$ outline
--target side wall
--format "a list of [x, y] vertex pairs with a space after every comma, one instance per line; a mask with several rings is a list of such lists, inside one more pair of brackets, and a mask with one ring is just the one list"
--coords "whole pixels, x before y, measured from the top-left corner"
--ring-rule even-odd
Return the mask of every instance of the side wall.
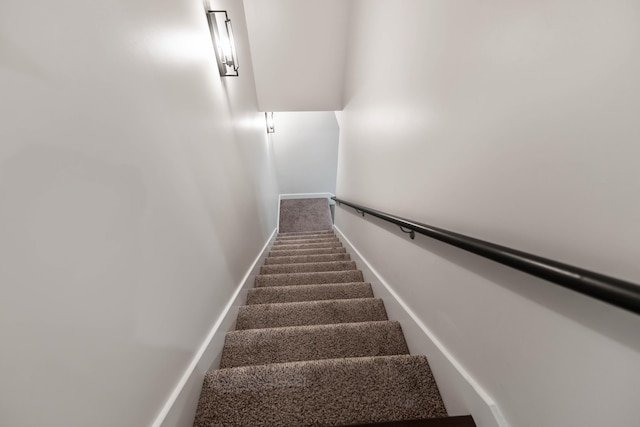
[[[495, 0], [480, 2], [437, 0], [356, 0], [353, 4], [344, 112], [340, 113], [340, 143], [337, 196], [427, 223], [640, 283], [638, 256], [640, 205], [638, 197], [640, 178], [640, 127], [636, 117], [640, 107], [640, 6], [632, 0], [597, 1], [547, 0], [532, 3]], [[640, 416], [634, 397], [640, 386], [639, 317], [420, 236], [413, 242], [394, 228], [360, 216], [346, 208], [337, 208], [336, 225], [461, 365], [490, 394], [513, 427], [634, 425]]]
[[0, 336], [3, 344], [0, 360], [0, 426], [150, 426], [177, 385], [276, 226], [277, 184], [262, 113], [258, 112], [242, 3], [234, 1], [217, 2], [216, 6], [227, 9], [233, 22], [241, 67], [239, 78], [219, 78], [202, 1], [171, 2], [114, 0], [102, 3], [64, 0], [51, 7], [11, 0], [0, 6], [0, 281]]

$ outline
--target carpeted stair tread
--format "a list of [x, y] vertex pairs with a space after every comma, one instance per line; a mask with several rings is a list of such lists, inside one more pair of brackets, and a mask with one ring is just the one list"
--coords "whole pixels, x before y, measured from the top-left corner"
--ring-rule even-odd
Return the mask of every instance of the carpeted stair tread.
[[370, 283], [356, 282], [354, 283], [308, 285], [281, 286], [254, 288], [249, 290], [246, 305], [309, 301], [320, 300], [331, 300], [365, 298], [373, 298], [374, 296]]
[[292, 243], [309, 240], [328, 240], [339, 239], [337, 235], [333, 233], [325, 233], [321, 234], [311, 234], [307, 235], [287, 236], [277, 235], [273, 243], [288, 243], [286, 242]]
[[260, 274], [263, 275], [278, 274], [293, 273], [314, 272], [337, 271], [341, 271], [356, 270], [357, 268], [354, 261], [332, 261], [328, 262], [297, 263], [291, 264], [283, 264], [269, 265], [261, 267]]
[[342, 247], [342, 244], [337, 240], [331, 241], [324, 243], [318, 243], [282, 244], [276, 246], [272, 246], [272, 250], [281, 250], [304, 249], [332, 248]]
[[356, 282], [364, 282], [361, 270], [348, 270], [346, 271], [307, 272], [305, 273], [289, 273], [261, 275], [256, 276], [255, 281], [255, 287], [278, 286], [305, 285], [310, 284], [343, 283]]
[[326, 243], [339, 242], [339, 238], [335, 237], [319, 238], [304, 239], [286, 240], [276, 240], [273, 246], [275, 247], [277, 246], [297, 244], [305, 244]]
[[236, 330], [271, 328], [294, 326], [381, 321], [388, 320], [382, 300], [374, 298], [364, 298], [360, 299], [351, 299], [312, 301], [285, 303], [259, 304], [240, 306], [236, 324]]
[[351, 260], [350, 254], [343, 253], [345, 254], [339, 254], [313, 255], [292, 256], [276, 257], [269, 257], [265, 259], [265, 265], [284, 264], [302, 263], [319, 262], [342, 261], [347, 261]]
[[276, 236], [275, 242], [293, 242], [307, 240], [316, 239], [320, 240], [325, 239], [335, 239], [339, 237], [333, 233], [325, 233], [323, 234], [311, 234], [307, 235], [289, 236], [282, 236], [280, 235]]
[[299, 236], [318, 235], [323, 235], [336, 234], [331, 230], [318, 230], [316, 231], [312, 231], [290, 232], [282, 232], [277, 235], [278, 238], [283, 237], [295, 237]]
[[286, 327], [234, 331], [227, 333], [220, 363], [220, 369], [242, 366], [310, 360], [355, 357], [382, 356], [408, 354], [408, 349], [399, 323], [394, 321], [376, 321], [355, 323]]
[[447, 415], [425, 356], [400, 355], [391, 356], [335, 359], [284, 363], [214, 370], [206, 374], [195, 420], [194, 427], [224, 426], [305, 426], [316, 425], [333, 426], [413, 419], [441, 417]]
[[276, 240], [285, 239], [290, 239], [309, 238], [313, 238], [336, 237], [337, 235], [332, 231], [325, 232], [311, 232], [303, 234], [283, 234], [281, 233], [276, 235]]
[[271, 250], [269, 254], [270, 257], [295, 256], [318, 255], [331, 254], [346, 253], [346, 249], [343, 247], [338, 247], [334, 248], [327, 248], [305, 249]]

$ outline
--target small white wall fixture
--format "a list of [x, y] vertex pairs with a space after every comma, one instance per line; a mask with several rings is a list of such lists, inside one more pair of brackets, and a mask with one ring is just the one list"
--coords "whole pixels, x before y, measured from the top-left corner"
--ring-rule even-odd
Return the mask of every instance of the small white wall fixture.
[[267, 133], [275, 133], [274, 117], [274, 113], [272, 112], [265, 112], [265, 117], [266, 123]]
[[219, 72], [222, 77], [237, 76], [239, 67], [236, 51], [231, 22], [226, 11], [209, 10], [207, 14], [208, 21], [212, 36]]

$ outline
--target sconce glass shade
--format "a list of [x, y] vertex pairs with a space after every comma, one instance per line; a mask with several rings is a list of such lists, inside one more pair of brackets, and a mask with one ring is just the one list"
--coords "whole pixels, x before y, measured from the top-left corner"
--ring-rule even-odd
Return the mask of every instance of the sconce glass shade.
[[224, 77], [229, 76], [238, 76], [238, 68], [239, 68], [232, 28], [231, 23], [226, 11], [207, 11], [208, 22], [212, 36], [217, 62], [219, 69], [220, 75]]
[[274, 133], [275, 131], [273, 112], [265, 112], [265, 116], [266, 122], [267, 133]]

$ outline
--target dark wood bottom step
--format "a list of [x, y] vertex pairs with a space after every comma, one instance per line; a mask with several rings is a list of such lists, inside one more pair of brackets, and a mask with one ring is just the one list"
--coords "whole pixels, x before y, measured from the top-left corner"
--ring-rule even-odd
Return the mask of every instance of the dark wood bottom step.
[[352, 427], [476, 427], [475, 423], [470, 415], [466, 416], [460, 416], [441, 418], [435, 418], [419, 420], [400, 421], [358, 425]]

